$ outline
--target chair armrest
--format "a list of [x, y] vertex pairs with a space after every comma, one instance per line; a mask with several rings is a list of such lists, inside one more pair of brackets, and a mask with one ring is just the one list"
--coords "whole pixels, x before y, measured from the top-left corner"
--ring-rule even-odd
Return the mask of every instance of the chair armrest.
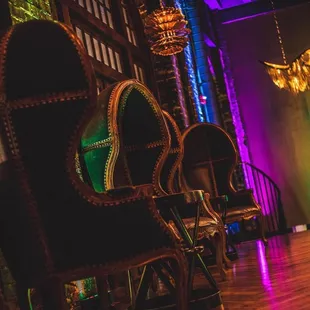
[[229, 200], [228, 196], [227, 195], [223, 195], [214, 197], [210, 197], [210, 194], [206, 194], [205, 196], [207, 203], [208, 201], [207, 205], [209, 208], [209, 212], [211, 212], [213, 216], [220, 220], [221, 217], [222, 222], [225, 223], [227, 210], [227, 204]]
[[226, 213], [227, 208], [227, 204], [228, 200], [229, 200], [227, 195], [222, 195], [220, 196], [210, 197], [209, 200], [211, 205], [215, 212]]
[[255, 205], [257, 204], [253, 195], [253, 190], [251, 189], [244, 189], [246, 190], [241, 190], [230, 194], [229, 197], [229, 206], [233, 206], [231, 207], [238, 206], [242, 206]]
[[136, 186], [126, 186], [108, 190], [102, 193], [97, 193], [91, 188], [83, 184], [85, 192], [87, 192], [88, 196], [92, 197], [92, 201], [97, 205], [109, 205], [117, 203], [121, 203], [130, 198], [148, 197], [152, 197], [154, 194], [154, 190], [152, 184], [147, 184]]
[[[220, 216], [214, 209], [211, 203], [210, 195], [209, 193], [205, 193], [204, 197], [205, 197], [203, 205], [203, 210], [201, 216], [205, 216], [215, 218], [216, 220], [221, 222], [222, 220]], [[225, 206], [226, 208], [226, 203]]]
[[204, 192], [200, 190], [194, 190], [192, 191], [164, 196], [160, 197], [155, 197], [156, 205], [162, 216], [166, 222], [173, 220], [170, 210], [172, 207], [176, 207], [178, 211], [181, 218], [191, 218], [196, 217], [197, 213], [197, 208], [200, 208], [200, 204], [204, 199]]
[[154, 191], [152, 185], [150, 184], [144, 184], [146, 185], [134, 186], [126, 186], [108, 190], [106, 191], [106, 195], [112, 198], [118, 199], [122, 198], [143, 196], [144, 197], [148, 196], [152, 196]]
[[227, 202], [229, 199], [227, 195], [223, 195], [219, 196], [211, 197], [209, 198], [210, 202], [219, 203]]
[[[134, 197], [118, 199], [106, 198], [107, 194], [96, 196], [96, 202], [92, 202], [73, 191], [74, 203], [70, 203], [64, 208], [58, 208], [56, 212], [51, 212], [49, 217], [41, 218], [42, 224], [45, 229], [45, 237], [50, 245], [50, 252], [53, 256], [55, 266], [60, 270], [66, 270], [69, 265], [71, 269], [81, 268], [81, 266], [103, 265], [115, 262], [123, 262], [130, 261], [135, 264], [134, 257], [144, 257], [146, 262], [158, 249], [163, 252], [181, 248], [174, 235], [157, 211], [155, 203], [152, 197]], [[13, 191], [6, 191], [6, 198], [1, 217], [1, 247], [9, 261], [13, 270], [19, 270], [21, 264], [32, 266], [42, 266], [42, 259], [38, 251], [39, 235], [28, 218], [28, 212], [21, 213], [25, 209], [20, 207], [21, 201], [18, 195], [13, 195]], [[53, 208], [57, 203], [50, 203]], [[38, 267], [45, 271], [45, 267]], [[12, 247], [12, 241], [16, 247]]]
[[235, 193], [238, 195], [246, 195], [253, 194], [253, 190], [251, 189], [241, 189], [243, 190], [239, 190]]
[[[174, 249], [181, 248], [172, 232], [157, 210], [153, 197], [140, 197], [138, 198], [130, 198], [121, 202], [117, 202], [113, 204], [97, 208], [92, 208], [91, 214], [88, 214], [91, 218], [90, 224], [93, 235], [97, 237], [104, 250], [97, 250], [101, 257], [95, 258], [104, 262], [108, 260], [114, 261], [123, 260], [127, 258], [133, 257], [138, 254], [149, 253], [153, 250], [167, 248]], [[84, 246], [88, 246], [86, 240], [90, 238], [82, 237], [85, 239]], [[87, 234], [87, 229], [83, 227]], [[97, 247], [100, 247], [99, 243]]]

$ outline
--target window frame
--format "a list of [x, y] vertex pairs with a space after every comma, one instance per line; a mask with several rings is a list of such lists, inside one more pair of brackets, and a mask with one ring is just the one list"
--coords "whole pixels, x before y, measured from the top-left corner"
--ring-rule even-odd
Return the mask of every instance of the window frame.
[[146, 71], [144, 67], [140, 64], [142, 63], [134, 62], [133, 63], [133, 73], [134, 77], [142, 83], [145, 84], [147, 83], [146, 75]]
[[88, 12], [88, 13], [93, 15], [96, 19], [98, 19], [104, 24], [112, 29], [114, 29], [114, 21], [113, 17], [112, 10], [111, 0], [74, 0], [77, 4]]
[[[88, 55], [92, 58], [101, 63], [122, 74], [124, 74], [124, 66], [122, 54], [121, 49], [114, 46], [110, 44], [105, 43], [97, 36], [95, 36], [88, 31], [84, 30], [80, 25], [74, 25], [75, 32], [80, 40], [81, 40], [86, 50]], [[97, 41], [99, 49], [96, 51], [95, 41]], [[89, 36], [89, 43], [87, 40], [87, 36]], [[92, 49], [90, 54], [89, 49]], [[99, 52], [99, 57], [97, 57]]]
[[121, 0], [120, 4], [123, 17], [123, 21], [125, 26], [125, 30], [126, 36], [129, 42], [134, 45], [134, 46], [139, 47], [138, 41], [137, 38], [137, 34], [136, 30], [132, 21], [132, 17], [128, 8], [128, 5], [125, 0]]

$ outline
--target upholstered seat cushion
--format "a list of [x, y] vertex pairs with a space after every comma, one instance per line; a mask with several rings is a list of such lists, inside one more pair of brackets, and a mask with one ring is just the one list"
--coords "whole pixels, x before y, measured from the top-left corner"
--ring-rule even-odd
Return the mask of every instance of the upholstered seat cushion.
[[[210, 238], [214, 237], [215, 234], [219, 233], [219, 224], [216, 220], [209, 217], [200, 217], [199, 223], [198, 234], [198, 240], [205, 238], [211, 239]], [[195, 218], [187, 218], [182, 220], [185, 226], [191, 235], [193, 235], [193, 231], [195, 227]], [[180, 234], [178, 230], [173, 222], [169, 222], [169, 225], [177, 237], [180, 239]]]
[[255, 216], [259, 216], [261, 214], [259, 209], [257, 206], [253, 205], [254, 206], [245, 206], [235, 207], [230, 209], [230, 208], [227, 209], [226, 218], [226, 223], [231, 223], [236, 221], [240, 221], [244, 219], [249, 219]]

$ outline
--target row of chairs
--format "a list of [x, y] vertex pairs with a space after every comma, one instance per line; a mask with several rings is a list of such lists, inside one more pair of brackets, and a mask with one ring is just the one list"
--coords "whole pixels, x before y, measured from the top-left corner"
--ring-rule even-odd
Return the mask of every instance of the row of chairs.
[[[193, 190], [184, 192], [174, 190], [175, 175], [182, 159], [182, 148], [179, 139], [170, 132], [167, 123], [171, 126], [177, 126], [168, 113], [161, 110], [155, 99], [147, 88], [136, 80], [128, 80], [111, 86], [102, 92], [99, 98], [95, 115], [86, 128], [82, 137], [80, 152], [77, 165], [81, 174], [82, 180], [100, 192], [125, 186], [140, 186], [144, 184], [152, 184], [154, 197], [160, 214], [183, 244], [183, 249], [191, 259], [189, 279], [191, 293], [195, 268], [195, 261], [202, 270], [212, 288], [208, 295], [205, 291], [205, 299], [219, 293], [216, 283], [206, 267], [199, 252], [203, 250], [202, 246], [197, 246], [197, 240], [203, 238], [214, 239], [217, 250], [217, 255], [222, 274], [225, 276], [225, 272], [222, 266], [225, 240], [225, 234], [224, 227], [220, 219], [210, 212], [202, 190]], [[136, 298], [138, 303], [143, 301], [148, 288], [143, 289], [140, 287]], [[148, 273], [150, 279], [142, 279], [142, 283], [150, 283], [153, 274]], [[157, 268], [157, 273], [163, 277], [163, 273]], [[200, 219], [201, 212], [205, 212], [205, 216]], [[137, 307], [142, 309], [142, 304]], [[169, 282], [165, 281], [167, 287]]]
[[[217, 264], [223, 278], [225, 274], [224, 264], [230, 265], [225, 253], [225, 232], [221, 214], [214, 211], [205, 187], [197, 187], [189, 176], [189, 171], [194, 171], [190, 154], [183, 157], [184, 141], [171, 115], [161, 110], [155, 99], [146, 87], [135, 80], [124, 81], [113, 85], [102, 92], [97, 101], [94, 73], [86, 53], [81, 43], [67, 26], [55, 22], [32, 21], [12, 27], [2, 39], [0, 50], [0, 112], [3, 142], [7, 158], [1, 165], [1, 203], [0, 244], [17, 284], [20, 309], [31, 309], [28, 293], [29, 288], [36, 288], [40, 293], [44, 309], [67, 309], [65, 298], [64, 283], [87, 277], [96, 277], [102, 309], [109, 309], [110, 305], [107, 296], [107, 276], [122, 271], [143, 267], [138, 291], [131, 289], [131, 308], [140, 310], [169, 307], [184, 310], [190, 307], [216, 307], [222, 303], [218, 286], [205, 264], [201, 255], [203, 248], [197, 240], [206, 238], [213, 241], [216, 249]], [[154, 278], [154, 272], [158, 275], [171, 294], [150, 299], [145, 298]], [[196, 266], [200, 267], [209, 285], [203, 289], [195, 289], [193, 281]], [[252, 202], [251, 216], [262, 216], [260, 207]], [[190, 149], [190, 153], [197, 154], [195, 149]]]

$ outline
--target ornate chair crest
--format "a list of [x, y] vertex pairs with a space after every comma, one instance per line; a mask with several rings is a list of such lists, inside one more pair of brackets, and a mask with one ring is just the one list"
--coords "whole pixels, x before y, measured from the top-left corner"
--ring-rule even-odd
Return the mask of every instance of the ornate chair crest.
[[[42, 294], [44, 309], [59, 310], [67, 309], [64, 293], [64, 283], [86, 277], [109, 274], [119, 270], [124, 270], [163, 258], [173, 261], [178, 279], [176, 283], [178, 309], [186, 309], [186, 264], [179, 245], [168, 227], [158, 213], [153, 200], [150, 196], [136, 196], [136, 188], [114, 190], [99, 194], [81, 181], [77, 174], [74, 160], [81, 136], [91, 116], [95, 113], [96, 93], [94, 74], [87, 55], [80, 42], [67, 26], [55, 22], [41, 21], [32, 21], [27, 23], [16, 25], [5, 34], [0, 46], [0, 116], [3, 127], [3, 142], [6, 149], [10, 171], [7, 181], [7, 191], [1, 191], [0, 245], [19, 288], [19, 300], [21, 309], [26, 310], [30, 309], [27, 293], [28, 288], [38, 288]], [[152, 239], [152, 243], [143, 241]]]
[[223, 129], [216, 125], [207, 123], [197, 124], [190, 127], [183, 133], [182, 137], [184, 145], [184, 156], [182, 164], [183, 179], [182, 181], [185, 188], [201, 188], [210, 193], [211, 197], [228, 196], [227, 209], [225, 216], [225, 221], [227, 224], [255, 217], [260, 218], [262, 241], [267, 244], [264, 234], [264, 219], [261, 207], [255, 200], [251, 190], [236, 191], [232, 183], [232, 176], [238, 161], [238, 152], [232, 140], [229, 136]]

